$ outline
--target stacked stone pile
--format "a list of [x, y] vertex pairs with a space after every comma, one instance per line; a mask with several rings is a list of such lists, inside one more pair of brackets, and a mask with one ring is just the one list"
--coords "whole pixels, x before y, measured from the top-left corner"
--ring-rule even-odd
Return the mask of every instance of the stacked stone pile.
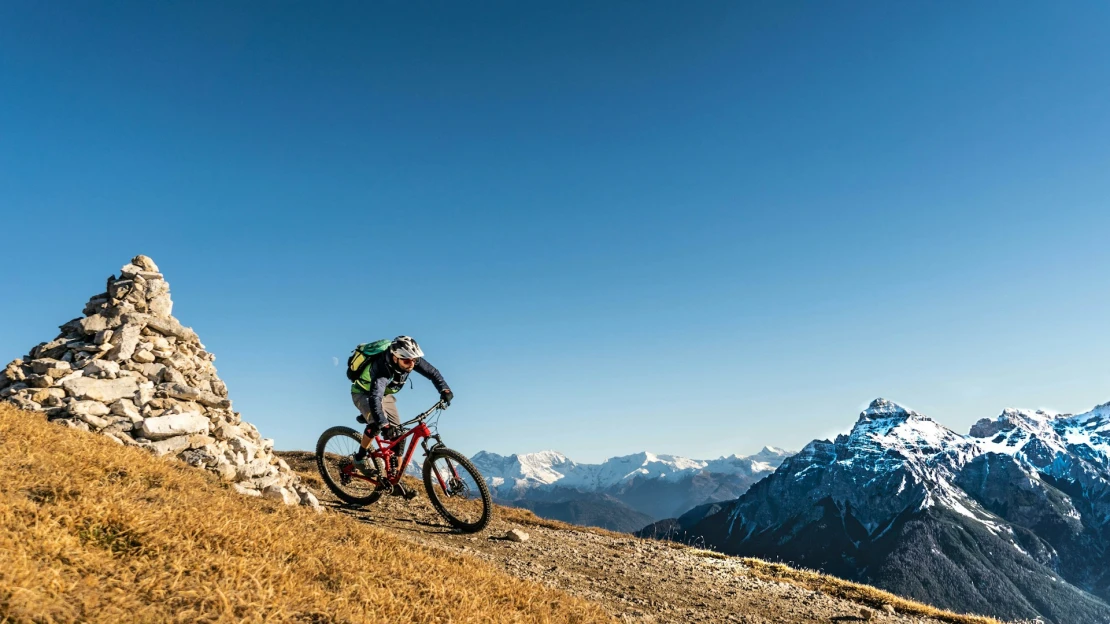
[[215, 356], [206, 350], [195, 332], [174, 318], [168, 284], [151, 258], [139, 255], [121, 269], [120, 276], [107, 279], [107, 291], [90, 298], [83, 315], [64, 324], [57, 339], [35, 346], [25, 358], [10, 362], [0, 375], [0, 397], [24, 409], [45, 412], [49, 419], [68, 426], [106, 435], [121, 444], [145, 448], [158, 455], [175, 456], [187, 463], [214, 472], [243, 494], [276, 498], [288, 504], [305, 504], [319, 509], [318, 501], [283, 460], [273, 455], [273, 440], [262, 438], [257, 429], [233, 410], [226, 385], [219, 377], [213, 364]]

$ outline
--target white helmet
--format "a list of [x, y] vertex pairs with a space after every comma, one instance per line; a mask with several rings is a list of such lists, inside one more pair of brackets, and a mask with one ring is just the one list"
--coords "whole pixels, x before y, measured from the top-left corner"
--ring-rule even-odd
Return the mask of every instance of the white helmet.
[[398, 358], [407, 359], [414, 359], [423, 357], [423, 352], [415, 340], [408, 336], [398, 336], [393, 341], [389, 350]]

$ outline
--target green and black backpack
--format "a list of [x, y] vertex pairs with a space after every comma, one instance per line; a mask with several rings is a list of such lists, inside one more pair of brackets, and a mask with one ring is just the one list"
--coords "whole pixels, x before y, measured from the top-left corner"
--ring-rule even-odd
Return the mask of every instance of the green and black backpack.
[[389, 349], [393, 341], [388, 339], [384, 339], [368, 343], [359, 344], [354, 350], [348, 360], [346, 375], [349, 380], [354, 381], [360, 378], [370, 362], [372, 356], [377, 355]]

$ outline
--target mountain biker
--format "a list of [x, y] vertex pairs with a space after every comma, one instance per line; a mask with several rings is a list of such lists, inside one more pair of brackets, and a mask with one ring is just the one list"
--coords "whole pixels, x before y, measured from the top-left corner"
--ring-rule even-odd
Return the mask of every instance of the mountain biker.
[[[372, 357], [360, 377], [354, 380], [351, 387], [352, 399], [367, 424], [361, 438], [360, 449], [354, 454], [354, 467], [364, 472], [372, 469], [374, 465], [369, 455], [370, 442], [379, 432], [388, 439], [395, 439], [403, 433], [394, 395], [403, 388], [410, 372], [414, 370], [433, 382], [443, 403], [450, 404], [453, 394], [438, 370], [424, 359], [422, 350], [414, 339], [408, 336], [397, 336], [386, 350]], [[394, 450], [395, 458], [403, 457], [406, 445], [403, 440]]]

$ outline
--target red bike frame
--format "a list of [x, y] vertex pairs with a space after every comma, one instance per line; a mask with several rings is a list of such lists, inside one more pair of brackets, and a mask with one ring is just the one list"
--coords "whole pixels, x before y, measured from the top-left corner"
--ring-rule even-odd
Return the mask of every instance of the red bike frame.
[[[387, 440], [378, 435], [371, 441], [379, 448], [371, 450], [370, 457], [381, 458], [386, 468], [385, 480], [391, 488], [399, 483], [409, 464], [416, 449], [418, 440], [426, 456], [437, 446], [441, 446], [442, 442], [437, 435], [433, 433], [424, 420], [431, 413], [442, 406], [442, 401], [426, 412], [401, 426], [405, 426], [418, 421], [418, 425], [395, 439]], [[379, 480], [365, 476], [348, 464], [340, 470], [346, 477], [360, 479], [380, 487], [386, 485]], [[394, 455], [393, 449], [411, 436], [411, 443], [395, 472], [390, 461]], [[449, 492], [448, 487], [438, 470], [432, 470], [443, 492]], [[456, 481], [460, 478], [453, 462], [447, 460]], [[429, 448], [427, 444], [427, 439], [436, 439], [436, 444]]]

